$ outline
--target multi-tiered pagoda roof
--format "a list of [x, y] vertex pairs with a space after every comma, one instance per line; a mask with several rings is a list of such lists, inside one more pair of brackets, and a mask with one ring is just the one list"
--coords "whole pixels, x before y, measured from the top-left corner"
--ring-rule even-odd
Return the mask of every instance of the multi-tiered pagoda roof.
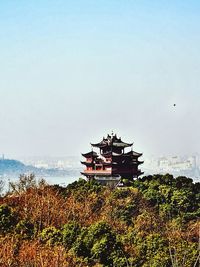
[[[108, 136], [98, 143], [92, 143], [92, 148], [100, 150], [97, 152], [93, 151], [93, 150], [89, 152], [81, 155], [85, 158], [85, 161], [80, 162], [86, 166], [86, 169], [81, 173], [89, 179], [93, 179], [102, 180], [110, 179], [119, 180], [124, 178], [132, 180], [140, 175], [144, 173], [139, 169], [138, 170], [138, 166], [144, 162], [137, 159], [142, 156], [142, 153], [138, 153], [132, 150], [133, 143], [127, 143], [122, 141], [120, 137], [119, 139], [116, 134], [111, 135], [106, 135]], [[124, 151], [129, 148], [131, 151]]]
[[102, 138], [104, 139], [100, 142], [95, 144], [90, 144], [94, 147], [103, 148], [108, 146], [117, 147], [123, 147], [123, 148], [132, 146], [134, 144], [132, 143], [126, 143], [121, 140], [121, 138], [117, 138], [117, 134], [113, 135], [114, 134], [110, 135], [108, 133], [107, 138]]

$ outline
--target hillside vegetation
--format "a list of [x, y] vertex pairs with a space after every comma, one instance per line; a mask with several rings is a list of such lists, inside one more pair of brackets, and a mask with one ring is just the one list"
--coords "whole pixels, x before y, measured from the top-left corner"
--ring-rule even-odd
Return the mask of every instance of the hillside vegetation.
[[0, 266], [6, 267], [10, 266], [45, 267], [49, 266], [66, 267], [106, 266], [125, 267], [133, 266], [140, 267], [168, 267], [172, 266], [191, 267], [199, 266], [199, 241], [200, 225], [198, 221], [200, 217], [200, 183], [194, 184], [192, 179], [185, 177], [173, 178], [172, 174], [156, 175], [144, 177], [131, 183], [128, 187], [112, 189], [100, 185], [94, 181], [90, 182], [80, 180], [71, 184], [64, 188], [57, 185], [51, 186], [42, 181], [36, 182], [34, 176], [21, 176], [18, 182], [10, 185], [10, 192], [0, 198]]

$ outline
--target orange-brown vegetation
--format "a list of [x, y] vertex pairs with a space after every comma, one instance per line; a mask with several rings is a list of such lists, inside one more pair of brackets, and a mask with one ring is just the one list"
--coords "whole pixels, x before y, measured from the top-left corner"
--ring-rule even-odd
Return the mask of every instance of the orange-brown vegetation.
[[[199, 209], [198, 205], [199, 185], [188, 181], [184, 178], [177, 180], [170, 176], [153, 176], [137, 181], [127, 188], [113, 189], [101, 186], [93, 182], [88, 183], [82, 180], [74, 183], [65, 188], [57, 186], [50, 186], [45, 183], [34, 183], [20, 190], [13, 190], [0, 199], [0, 266], [4, 267], [11, 266], [44, 267], [49, 266], [68, 267], [83, 266], [133, 266], [154, 267], [180, 266], [184, 267], [197, 266], [199, 254], [198, 247], [200, 226], [198, 221]], [[175, 208], [182, 199], [180, 193], [184, 198], [188, 197], [187, 201], [182, 202], [182, 209]], [[180, 181], [185, 183], [177, 190], [177, 181], [180, 187]], [[171, 190], [171, 194], [169, 198], [169, 190]], [[167, 192], [167, 196], [163, 195]]]

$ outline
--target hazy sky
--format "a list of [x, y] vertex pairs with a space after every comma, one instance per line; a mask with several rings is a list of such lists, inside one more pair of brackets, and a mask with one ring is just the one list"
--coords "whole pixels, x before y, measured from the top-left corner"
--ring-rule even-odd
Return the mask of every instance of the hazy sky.
[[85, 0], [79, 1], [53, 0], [19, 0], [9, 0], [0, 2], [0, 153], [4, 153], [9, 157], [16, 157], [28, 155], [72, 155], [79, 156], [81, 152], [87, 152], [90, 148], [89, 142], [97, 142], [110, 131], [114, 130], [127, 142], [134, 141], [136, 151], [142, 152], [146, 155], [153, 154], [169, 155], [200, 152], [200, 1], [176, 0], [131, 0]]

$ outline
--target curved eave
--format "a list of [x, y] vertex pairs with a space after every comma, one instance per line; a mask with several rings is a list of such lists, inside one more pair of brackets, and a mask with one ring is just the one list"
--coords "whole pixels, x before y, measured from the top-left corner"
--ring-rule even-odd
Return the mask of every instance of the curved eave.
[[92, 143], [90, 144], [94, 147], [102, 148], [107, 146], [107, 144], [103, 143], [92, 144]]
[[135, 164], [139, 165], [144, 163], [144, 161], [132, 161], [133, 164]]
[[81, 155], [86, 158], [91, 157], [98, 157], [97, 153], [93, 151], [86, 153], [82, 153]]
[[137, 158], [143, 155], [144, 154], [133, 151], [131, 151], [124, 154], [124, 155], [128, 156], [132, 156], [134, 159], [134, 157]]
[[88, 166], [93, 166], [93, 164], [94, 163], [90, 162], [81, 161], [82, 164]]
[[131, 162], [130, 165], [134, 166], [138, 166], [142, 164], [143, 163], [137, 162]]
[[83, 174], [81, 175], [88, 176], [86, 173], [82, 172], [79, 173]]

